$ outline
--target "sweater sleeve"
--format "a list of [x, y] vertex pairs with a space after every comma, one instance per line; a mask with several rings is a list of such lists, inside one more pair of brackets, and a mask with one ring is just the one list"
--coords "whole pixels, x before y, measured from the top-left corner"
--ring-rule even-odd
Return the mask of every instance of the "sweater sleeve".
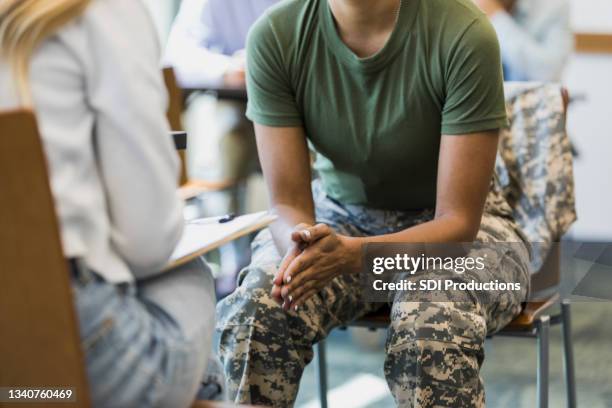
[[91, 7], [100, 7], [97, 13], [89, 13], [96, 18], [87, 25], [90, 56], [87, 82], [89, 103], [96, 113], [95, 134], [97, 161], [105, 190], [111, 225], [112, 244], [129, 265], [137, 279], [159, 271], [165, 266], [182, 233], [183, 224], [182, 203], [177, 193], [179, 159], [172, 142], [166, 117], [167, 97], [159, 65], [160, 49], [152, 22], [145, 7], [137, 0], [108, 0], [103, 2], [95, 2]]

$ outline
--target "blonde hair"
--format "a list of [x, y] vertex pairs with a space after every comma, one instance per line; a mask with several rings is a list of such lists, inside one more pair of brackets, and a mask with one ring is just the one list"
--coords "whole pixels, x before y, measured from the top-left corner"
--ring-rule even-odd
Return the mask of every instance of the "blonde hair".
[[32, 54], [42, 41], [56, 32], [60, 27], [81, 15], [89, 4], [91, 0], [0, 0], [0, 54], [10, 62], [15, 78], [15, 83], [22, 105], [31, 107], [31, 96], [29, 82], [29, 64]]

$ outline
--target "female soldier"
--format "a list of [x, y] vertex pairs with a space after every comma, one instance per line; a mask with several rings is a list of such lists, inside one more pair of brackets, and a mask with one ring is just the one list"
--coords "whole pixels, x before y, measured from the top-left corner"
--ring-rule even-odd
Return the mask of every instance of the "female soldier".
[[[252, 264], [241, 273], [239, 288], [217, 306], [220, 349], [230, 390], [236, 401], [285, 407], [293, 405], [303, 368], [312, 358], [312, 346], [335, 328], [379, 307], [365, 298], [359, 277], [362, 245], [369, 243], [521, 242], [521, 233], [510, 217], [509, 207], [491, 187], [499, 130], [506, 122], [499, 45], [487, 17], [469, 0], [287, 0], [271, 9], [251, 30], [247, 50], [248, 115], [255, 123], [259, 154], [273, 206], [280, 220], [255, 240]], [[484, 406], [484, 389], [479, 374], [486, 334], [504, 326], [520, 311], [528, 286], [528, 251], [522, 242], [499, 265], [489, 264], [487, 272], [472, 278], [486, 281], [497, 278], [520, 283], [522, 290], [501, 292], [495, 304], [469, 293], [448, 294], [448, 301], [419, 302], [408, 293], [399, 291], [393, 300], [384, 374], [399, 406]], [[314, 167], [319, 178], [312, 186], [308, 145], [317, 153]]]

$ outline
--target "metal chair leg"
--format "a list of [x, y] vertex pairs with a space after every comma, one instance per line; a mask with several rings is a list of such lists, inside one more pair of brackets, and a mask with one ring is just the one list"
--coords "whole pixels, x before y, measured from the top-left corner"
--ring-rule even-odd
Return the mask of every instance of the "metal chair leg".
[[567, 397], [567, 408], [575, 408], [577, 404], [575, 376], [575, 369], [573, 351], [573, 344], [571, 331], [571, 327], [570, 304], [569, 300], [564, 300], [561, 305], [562, 324], [563, 338], [565, 374]]
[[327, 379], [326, 351], [325, 344], [325, 340], [321, 340], [316, 346], [317, 360], [317, 374], [319, 386], [319, 390], [320, 404], [321, 408], [327, 408], [327, 392], [328, 388]]
[[537, 379], [537, 390], [538, 408], [548, 408], [549, 369], [549, 343], [550, 321], [550, 316], [545, 315], [540, 317], [536, 325], [538, 354]]

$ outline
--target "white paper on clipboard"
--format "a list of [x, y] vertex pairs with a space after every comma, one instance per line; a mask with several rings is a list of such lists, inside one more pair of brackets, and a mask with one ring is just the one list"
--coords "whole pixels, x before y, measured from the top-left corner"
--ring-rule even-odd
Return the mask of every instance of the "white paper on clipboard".
[[224, 223], [217, 222], [218, 217], [204, 218], [190, 221], [186, 223], [182, 236], [170, 259], [167, 269], [186, 263], [208, 252], [234, 240], [250, 233], [264, 228], [276, 220], [277, 216], [265, 211], [239, 216], [228, 222]]

